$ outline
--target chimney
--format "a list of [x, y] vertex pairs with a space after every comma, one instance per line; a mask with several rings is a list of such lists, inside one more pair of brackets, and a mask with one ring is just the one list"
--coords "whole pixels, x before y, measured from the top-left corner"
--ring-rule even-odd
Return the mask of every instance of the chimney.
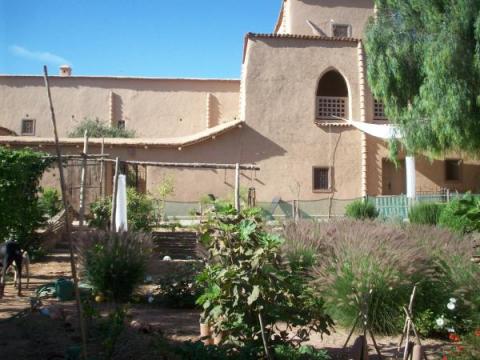
[[72, 68], [68, 65], [61, 65], [59, 75], [62, 77], [68, 77], [72, 75]]

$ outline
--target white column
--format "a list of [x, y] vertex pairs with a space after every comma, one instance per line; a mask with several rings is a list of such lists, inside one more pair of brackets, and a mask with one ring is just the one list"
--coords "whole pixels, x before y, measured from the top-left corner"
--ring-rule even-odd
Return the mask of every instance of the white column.
[[412, 156], [407, 156], [405, 160], [406, 171], [406, 175], [407, 197], [410, 199], [415, 199], [416, 197], [416, 175], [415, 158]]

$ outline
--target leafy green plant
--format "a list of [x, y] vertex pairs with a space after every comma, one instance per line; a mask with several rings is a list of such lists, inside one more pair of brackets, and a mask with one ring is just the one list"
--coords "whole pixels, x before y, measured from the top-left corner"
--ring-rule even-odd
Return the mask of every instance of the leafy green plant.
[[53, 160], [45, 158], [46, 154], [34, 151], [30, 149], [14, 150], [0, 147], [0, 242], [11, 236], [18, 241], [22, 247], [30, 252], [35, 251], [40, 244], [34, 242], [34, 230], [42, 225], [44, 220], [41, 207], [39, 205], [38, 196], [40, 188], [39, 183], [41, 177], [44, 171], [52, 164]]
[[374, 204], [367, 200], [355, 200], [346, 206], [345, 213], [346, 216], [351, 218], [360, 220], [373, 219], [377, 218], [379, 214]]
[[100, 324], [100, 328], [102, 333], [102, 344], [104, 348], [104, 358], [108, 360], [113, 359], [114, 357], [115, 348], [122, 334], [125, 329], [125, 323], [127, 316], [127, 309], [123, 306], [116, 306], [108, 315], [106, 319]]
[[41, 196], [39, 199], [39, 205], [45, 215], [46, 214], [50, 218], [58, 214], [62, 208], [62, 203], [60, 194], [58, 190], [54, 188], [46, 188], [41, 190]]
[[469, 194], [466, 194], [463, 198], [450, 201], [441, 212], [438, 225], [463, 234], [476, 231], [480, 231], [480, 199]]
[[113, 127], [105, 123], [100, 121], [98, 118], [94, 120], [86, 118], [75, 127], [68, 135], [71, 138], [76, 138], [83, 137], [86, 130], [89, 137], [92, 138], [131, 138], [135, 137], [135, 131], [131, 130], [127, 130], [122, 128]]
[[[134, 188], [129, 188], [127, 191], [127, 217], [129, 229], [133, 231], [142, 231], [147, 232], [151, 230], [154, 223], [154, 203], [147, 195], [137, 192]], [[104, 198], [101, 198], [90, 204], [91, 215], [89, 221], [89, 226], [101, 229], [107, 229], [110, 222], [112, 202], [111, 197]]]
[[444, 204], [424, 202], [420, 202], [415, 204], [409, 209], [408, 216], [410, 223], [414, 224], [433, 225], [437, 225], [439, 218], [444, 206]]
[[112, 203], [111, 197], [106, 197], [104, 198], [100, 198], [90, 204], [90, 209], [89, 226], [92, 227], [103, 230], [108, 230], [110, 224]]
[[[266, 231], [260, 213], [261, 209], [247, 209], [237, 212], [231, 204], [216, 203], [214, 211], [210, 215], [208, 220], [200, 227], [201, 241], [209, 251], [211, 261], [197, 279], [205, 288], [203, 295], [199, 297], [198, 302], [204, 309], [202, 316], [203, 320], [211, 325], [217, 333], [224, 333], [224, 342], [261, 347], [262, 332], [272, 343], [289, 343], [289, 333], [295, 333], [294, 338], [300, 342], [307, 340], [310, 332], [328, 333], [332, 321], [324, 312], [322, 299], [314, 294], [304, 273], [289, 266], [283, 260], [281, 250], [283, 242], [281, 238]], [[286, 324], [283, 329], [276, 331], [278, 322]]]
[[159, 203], [158, 209], [159, 215], [161, 219], [165, 219], [166, 218], [165, 209], [165, 205], [167, 197], [174, 194], [175, 190], [175, 186], [174, 179], [172, 176], [165, 176], [162, 180], [157, 190], [159, 197], [160, 202]]
[[289, 346], [284, 345], [280, 345], [275, 347], [274, 351], [275, 355], [275, 359], [280, 360], [327, 360], [332, 359], [325, 350], [318, 350], [311, 346], [304, 345], [297, 348], [293, 348]]
[[195, 308], [197, 299], [202, 293], [204, 289], [195, 280], [202, 266], [199, 262], [183, 269], [177, 269], [167, 277], [164, 278], [157, 283], [158, 287], [155, 296], [155, 301], [165, 306], [173, 308]]
[[129, 300], [135, 288], [142, 283], [145, 275], [147, 262], [151, 249], [151, 238], [145, 234], [126, 232], [120, 233], [95, 231], [83, 235], [78, 239], [79, 247], [78, 249], [80, 262], [82, 266], [82, 275], [87, 282], [94, 287], [96, 291], [101, 293], [116, 302], [125, 302]]

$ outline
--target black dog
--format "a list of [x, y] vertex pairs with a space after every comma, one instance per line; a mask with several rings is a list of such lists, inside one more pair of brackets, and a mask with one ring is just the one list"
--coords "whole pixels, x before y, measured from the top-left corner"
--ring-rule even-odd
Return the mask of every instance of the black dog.
[[[1, 274], [0, 283], [0, 299], [3, 295], [5, 283], [5, 275], [7, 270], [10, 266], [14, 265], [15, 269], [15, 278], [14, 283], [18, 289], [18, 294], [20, 297], [21, 293], [22, 267], [24, 256], [25, 256], [27, 268], [27, 274], [29, 271], [29, 258], [27, 252], [22, 252], [21, 248], [19, 244], [13, 241], [8, 241], [0, 245], [0, 266], [2, 270]], [[29, 281], [29, 273], [27, 276], [27, 288]]]

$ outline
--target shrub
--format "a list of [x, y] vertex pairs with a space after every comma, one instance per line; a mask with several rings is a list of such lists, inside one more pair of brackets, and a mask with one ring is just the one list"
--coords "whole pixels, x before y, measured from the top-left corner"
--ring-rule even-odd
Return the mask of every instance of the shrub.
[[414, 224], [427, 225], [437, 225], [442, 209], [443, 211], [444, 204], [424, 202], [420, 202], [415, 204], [409, 209], [408, 216], [410, 223]]
[[11, 236], [18, 241], [23, 249], [33, 252], [38, 248], [38, 244], [34, 243], [34, 230], [41, 226], [44, 221], [42, 211], [39, 205], [38, 196], [40, 188], [38, 184], [43, 173], [52, 163], [52, 159], [44, 159], [46, 154], [33, 151], [29, 149], [15, 150], [14, 151], [0, 146], [0, 242]]
[[[216, 332], [223, 332], [228, 342], [261, 348], [261, 328], [258, 317], [262, 317], [267, 339], [274, 342], [286, 342], [293, 340], [287, 336], [288, 331], [296, 332], [294, 337], [299, 342], [306, 341], [311, 330], [327, 334], [333, 321], [324, 313], [323, 300], [314, 294], [313, 290], [308, 284], [308, 277], [302, 272], [289, 266], [285, 262], [281, 255], [282, 238], [265, 231], [260, 209], [245, 209], [238, 213], [232, 205], [215, 204], [215, 209], [206, 223], [200, 227], [201, 242], [207, 247], [212, 260], [199, 277], [199, 281], [205, 286], [205, 291], [198, 301], [204, 310], [202, 317], [204, 321], [210, 323]], [[285, 324], [285, 330], [279, 333], [274, 330], [279, 321]]]
[[[127, 217], [129, 230], [136, 231], [142, 231], [147, 232], [151, 230], [154, 223], [154, 203], [146, 194], [138, 193], [134, 188], [129, 188], [127, 191]], [[111, 197], [104, 198], [101, 198], [90, 204], [91, 215], [89, 221], [89, 226], [106, 230], [110, 223], [112, 203]]]
[[463, 234], [475, 231], [480, 231], [480, 199], [479, 199], [469, 194], [460, 199], [456, 199], [449, 202], [442, 211], [439, 220], [439, 225], [449, 229]]
[[60, 194], [57, 189], [53, 188], [46, 188], [41, 190], [41, 196], [39, 199], [39, 205], [42, 210], [44, 214], [51, 218], [59, 213], [62, 208], [62, 203], [61, 199]]
[[79, 257], [82, 268], [82, 275], [89, 284], [93, 286], [95, 290], [101, 293], [116, 302], [123, 302], [128, 301], [137, 285], [143, 281], [145, 275], [147, 262], [151, 248], [151, 241], [150, 237], [144, 234], [129, 232], [118, 233], [110, 232], [91, 232], [85, 234], [79, 241]]
[[395, 333], [404, 316], [401, 306], [407, 304], [409, 296], [413, 286], [410, 276], [421, 266], [421, 258], [423, 254], [415, 249], [411, 249], [406, 242], [406, 238], [399, 229], [387, 225], [357, 221], [342, 221], [323, 226], [318, 240], [321, 244], [315, 271], [319, 292], [325, 296], [326, 304], [329, 314], [341, 324], [349, 327], [353, 326], [359, 313], [363, 311], [368, 311], [368, 327], [376, 332], [389, 334]]
[[[306, 221], [296, 223], [285, 223], [282, 234], [286, 239], [286, 248], [298, 251], [313, 250], [316, 254], [315, 274], [320, 292], [325, 298], [328, 312], [335, 320], [346, 326], [351, 326], [355, 320], [361, 304], [368, 305], [368, 309], [374, 309], [370, 317], [372, 327], [379, 332], [396, 332], [402, 329], [404, 316], [400, 308], [408, 304], [408, 297], [416, 283], [417, 289], [413, 310], [416, 324], [423, 335], [427, 336], [435, 333], [446, 334], [449, 327], [462, 333], [469, 331], [478, 320], [480, 309], [480, 267], [472, 263], [470, 259], [474, 253], [475, 238], [471, 236], [462, 236], [444, 229], [428, 226], [417, 225], [397, 226], [371, 222], [345, 221], [329, 223]], [[450, 310], [447, 305], [453, 297], [455, 301], [455, 310]], [[445, 320], [445, 326], [438, 327], [435, 321], [441, 318]], [[366, 302], [358, 301], [366, 297]], [[372, 289], [372, 295], [367, 294]]]
[[155, 294], [155, 300], [165, 306], [173, 308], [196, 308], [196, 299], [200, 296], [204, 289], [195, 280], [200, 270], [200, 263], [196, 263], [182, 269], [177, 269], [172, 273], [158, 282], [158, 286], [157, 293]]
[[373, 219], [377, 218], [379, 214], [374, 204], [367, 200], [356, 200], [346, 206], [345, 213], [347, 217], [359, 220]]
[[69, 137], [74, 138], [84, 137], [85, 130], [90, 138], [131, 138], [135, 137], [135, 132], [132, 130], [128, 130], [110, 126], [102, 122], [98, 118], [94, 120], [92, 119], [85, 119], [76, 126], [68, 135]]

